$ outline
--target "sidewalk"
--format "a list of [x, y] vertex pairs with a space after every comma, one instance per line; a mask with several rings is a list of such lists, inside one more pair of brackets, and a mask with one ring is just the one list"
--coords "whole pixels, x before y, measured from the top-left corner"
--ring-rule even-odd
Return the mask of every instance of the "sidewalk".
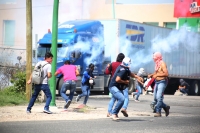
[[27, 114], [26, 111], [27, 105], [16, 106], [12, 106], [0, 107], [0, 122], [13, 121], [28, 121], [47, 120], [70, 120], [93, 119], [106, 118], [106, 109], [101, 108], [91, 107], [85, 106], [87, 107], [81, 107], [81, 104], [78, 104], [73, 101], [67, 111], [66, 112], [63, 108], [65, 102], [60, 100], [56, 100], [56, 106], [50, 106], [50, 110], [54, 113], [53, 114], [49, 114], [43, 113], [43, 110], [45, 103], [35, 103], [35, 105], [33, 106], [31, 114]]
[[[13, 121], [33, 121], [52, 120], [81, 120], [94, 119], [109, 118], [106, 116], [107, 112], [107, 105], [104, 106], [106, 107], [96, 107], [99, 105], [93, 105], [89, 104], [85, 107], [81, 107], [82, 105], [81, 103], [77, 103], [73, 100], [67, 111], [66, 112], [63, 108], [65, 101], [60, 97], [56, 97], [56, 106], [50, 106], [50, 110], [54, 113], [53, 114], [49, 114], [43, 113], [43, 110], [45, 103], [35, 103], [31, 111], [31, 114], [27, 114], [26, 111], [27, 105], [13, 106], [0, 107], [0, 122]], [[110, 99], [109, 95], [92, 95], [91, 94], [90, 99]], [[128, 112], [130, 117], [136, 117], [140, 116], [141, 112], [138, 112], [133, 110], [129, 110]], [[149, 112], [143, 112], [141, 113], [145, 116], [149, 116]], [[130, 94], [129, 98], [131, 98], [128, 100], [132, 101], [134, 100]], [[124, 117], [122, 113], [119, 113], [119, 117]]]

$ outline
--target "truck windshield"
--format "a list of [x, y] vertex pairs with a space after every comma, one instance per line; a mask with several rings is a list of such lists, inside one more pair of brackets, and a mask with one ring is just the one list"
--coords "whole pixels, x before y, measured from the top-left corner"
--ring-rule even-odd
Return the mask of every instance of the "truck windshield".
[[[63, 58], [69, 56], [68, 47], [60, 47], [58, 48], [57, 49], [57, 57], [59, 58]], [[45, 57], [45, 53], [53, 50], [50, 49], [52, 48], [46, 47], [39, 47], [37, 53], [37, 57]]]
[[45, 57], [45, 53], [50, 51], [50, 48], [44, 47], [38, 47], [37, 53], [37, 57]]
[[69, 56], [69, 52], [68, 47], [61, 47], [57, 48], [57, 57], [60, 58], [64, 58]]

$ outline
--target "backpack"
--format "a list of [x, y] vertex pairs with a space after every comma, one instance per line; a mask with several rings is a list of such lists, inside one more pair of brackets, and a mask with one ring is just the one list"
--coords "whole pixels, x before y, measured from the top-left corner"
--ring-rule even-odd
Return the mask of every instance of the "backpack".
[[43, 67], [48, 64], [50, 63], [47, 63], [43, 65], [41, 64], [40, 64], [36, 67], [34, 69], [32, 73], [32, 83], [37, 84], [41, 84], [42, 83], [44, 78], [43, 75]]

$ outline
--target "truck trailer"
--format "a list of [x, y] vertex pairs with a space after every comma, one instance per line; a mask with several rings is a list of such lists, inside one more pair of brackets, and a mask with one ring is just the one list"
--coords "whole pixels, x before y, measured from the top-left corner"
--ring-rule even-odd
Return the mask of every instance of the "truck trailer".
[[[183, 79], [190, 84], [189, 95], [199, 95], [200, 79], [200, 57], [199, 59], [200, 51], [200, 34], [193, 32], [189, 32], [184, 29], [175, 30], [146, 24], [119, 19], [113, 19], [111, 20], [78, 20], [68, 21], [59, 25], [58, 30], [57, 68], [64, 64], [64, 59], [67, 58], [71, 60], [72, 64], [77, 65], [81, 74], [78, 78], [77, 87], [76, 91], [81, 91], [81, 78], [84, 70], [86, 70], [89, 63], [94, 63], [95, 65], [94, 75], [98, 77], [94, 80], [96, 84], [91, 91], [101, 91], [108, 95], [109, 75], [105, 75], [104, 72], [107, 64], [115, 60], [118, 53], [122, 53], [131, 58], [132, 62], [130, 70], [135, 74], [141, 67], [145, 69], [146, 75], [154, 72], [154, 63], [152, 57], [153, 53], [157, 51], [162, 52], [163, 58], [167, 65], [169, 73], [169, 81], [164, 94], [174, 94], [178, 87], [179, 83], [179, 79]], [[51, 50], [51, 39], [52, 35], [51, 32], [45, 34], [43, 38], [38, 41], [38, 59], [44, 58], [44, 53]], [[62, 75], [58, 75], [56, 82], [56, 86], [59, 91], [63, 82]], [[129, 86], [129, 93], [135, 91], [135, 84], [134, 79], [131, 79]]]

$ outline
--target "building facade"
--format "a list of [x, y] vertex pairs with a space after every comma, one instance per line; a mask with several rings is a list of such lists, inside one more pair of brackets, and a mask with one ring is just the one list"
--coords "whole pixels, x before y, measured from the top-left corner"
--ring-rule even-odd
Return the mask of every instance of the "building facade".
[[[162, 0], [162, 3], [158, 0], [146, 0], [134, 2], [131, 0], [115, 0], [114, 4], [111, 0], [73, 0], [73, 2], [70, 0], [59, 0], [59, 17], [58, 22], [61, 23], [68, 20], [81, 19], [123, 19], [138, 22], [151, 24], [153, 25], [166, 27], [175, 28], [177, 19], [173, 16], [174, 10], [174, 0]], [[21, 56], [25, 63], [26, 36], [26, 0], [0, 0], [0, 52], [3, 53], [0, 57], [0, 62], [1, 64], [9, 61], [12, 65], [18, 62], [17, 56]], [[52, 29], [53, 0], [32, 0], [32, 22], [33, 48], [35, 48], [37, 43], [38, 39], [42, 38], [45, 33]]]

